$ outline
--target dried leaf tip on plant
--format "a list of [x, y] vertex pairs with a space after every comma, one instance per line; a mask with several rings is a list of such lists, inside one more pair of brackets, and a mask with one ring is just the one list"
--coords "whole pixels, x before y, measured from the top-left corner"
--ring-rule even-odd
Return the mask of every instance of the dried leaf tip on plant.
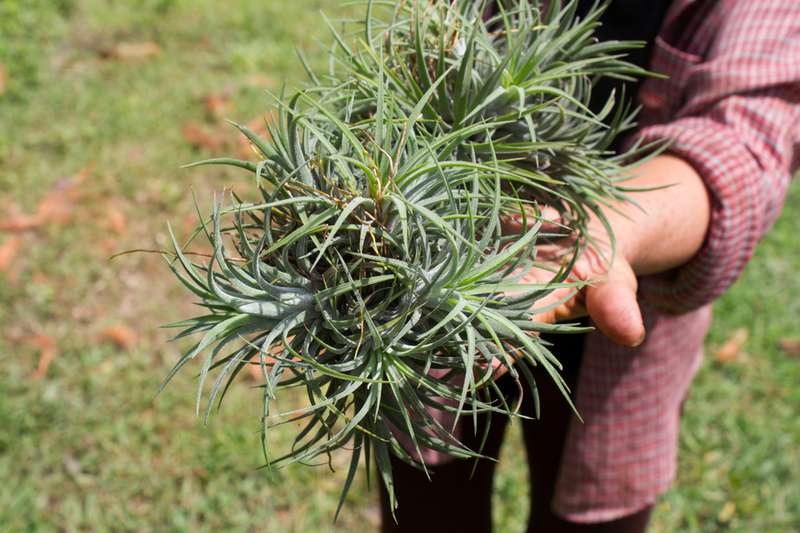
[[[547, 236], [542, 231], [542, 207], [557, 206], [569, 230], [581, 233], [591, 212], [607, 201], [624, 197], [618, 185], [625, 159], [608, 151], [611, 140], [631, 122], [612, 100], [598, 116], [587, 109], [593, 75], [637, 76], [639, 71], [610, 54], [623, 45], [599, 48], [603, 62], [584, 52], [595, 23], [573, 21], [574, 5], [550, 9], [544, 18], [520, 2], [484, 22], [479, 4], [436, 1], [396, 7], [392, 25], [381, 28], [375, 2], [367, 5], [365, 38], [356, 54], [337, 34], [339, 70], [289, 99], [279, 98], [277, 118], [264, 140], [244, 126], [236, 126], [262, 157], [259, 163], [223, 158], [197, 163], [240, 166], [255, 178], [256, 200], [217, 202], [192, 237], [209, 241], [214, 252], [207, 261], [193, 261], [173, 237], [174, 254], [166, 256], [174, 273], [205, 309], [204, 314], [176, 324], [179, 338], [197, 335], [200, 340], [177, 362], [167, 381], [193, 359], [201, 359], [197, 407], [208, 415], [243, 369], [256, 363], [263, 378], [262, 444], [269, 464], [309, 463], [342, 447], [352, 453], [339, 510], [362, 459], [368, 470], [373, 460], [395, 506], [389, 454], [425, 469], [421, 451], [425, 447], [465, 458], [479, 458], [482, 451], [469, 449], [431, 413], [432, 409], [469, 417], [484, 413], [515, 417], [515, 408], [495, 393], [494, 374], [503, 367], [535, 397], [536, 389], [530, 366], [542, 366], [570, 402], [559, 364], [536, 334], [547, 331], [576, 332], [581, 328], [533, 322], [539, 300], [557, 287], [580, 287], [567, 281], [569, 262], [552, 269], [550, 283], [521, 283], [521, 275], [537, 266], [537, 249]], [[305, 423], [287, 454], [273, 457], [267, 441], [271, 426], [287, 418]], [[307, 402], [302, 409], [280, 413], [275, 404], [289, 388], [303, 388]], [[499, 219], [515, 215], [525, 218], [520, 235], [504, 236]]]

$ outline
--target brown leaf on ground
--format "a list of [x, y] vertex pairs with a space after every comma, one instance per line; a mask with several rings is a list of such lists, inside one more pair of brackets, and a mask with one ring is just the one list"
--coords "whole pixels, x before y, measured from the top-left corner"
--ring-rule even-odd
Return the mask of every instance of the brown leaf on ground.
[[106, 221], [109, 228], [118, 235], [124, 235], [127, 231], [127, 220], [123, 212], [117, 206], [110, 206], [106, 212]]
[[121, 252], [119, 239], [112, 237], [106, 237], [108, 238], [103, 238], [96, 242], [95, 246], [103, 255], [108, 256], [113, 256]]
[[55, 342], [51, 337], [41, 334], [37, 335], [30, 341], [33, 346], [39, 350], [40, 354], [37, 367], [31, 375], [32, 379], [41, 379], [45, 377], [50, 366], [57, 354], [57, 346]]
[[226, 91], [226, 92], [210, 94], [202, 98], [206, 113], [209, 119], [217, 121], [226, 118], [231, 109], [232, 105], [230, 92]]
[[0, 62], [0, 95], [4, 94], [6, 90], [7, 80], [7, 74], [5, 66]]
[[82, 192], [80, 186], [90, 174], [90, 170], [84, 169], [73, 176], [58, 181], [53, 189], [44, 196], [38, 203], [36, 216], [42, 224], [47, 224], [54, 223], [60, 225], [64, 225], [70, 222], [73, 216], [76, 202], [80, 200], [82, 196]]
[[161, 52], [161, 48], [158, 44], [148, 41], [143, 42], [120, 42], [101, 50], [101, 55], [107, 58], [124, 61], [132, 61], [149, 59], [159, 55]]
[[795, 338], [784, 338], [779, 341], [779, 347], [787, 356], [792, 357], [800, 357], [800, 336]]
[[225, 137], [220, 132], [212, 130], [199, 124], [191, 123], [183, 127], [182, 132], [184, 139], [195, 148], [211, 151], [220, 151], [223, 147], [225, 143]]
[[90, 174], [91, 170], [85, 169], [68, 178], [58, 180], [52, 190], [41, 198], [37, 206], [36, 213], [32, 215], [18, 213], [5, 220], [0, 221], [0, 231], [20, 232], [34, 230], [44, 225], [52, 223], [64, 225], [71, 221], [74, 213], [75, 204], [82, 196], [80, 186]]
[[119, 348], [125, 350], [131, 349], [137, 343], [137, 335], [133, 330], [126, 326], [119, 324], [105, 328], [100, 335], [101, 340], [113, 343], [115, 345]]
[[[29, 215], [17, 213], [4, 220], [0, 220], [0, 231], [15, 232], [20, 232], [29, 231], [37, 228], [41, 225], [41, 221], [39, 217], [35, 215]], [[13, 212], [13, 209], [8, 210]]]
[[740, 328], [735, 331], [725, 343], [714, 353], [714, 357], [717, 362], [725, 364], [735, 362], [739, 360], [743, 354], [742, 350], [748, 339], [749, 335], [748, 329]]
[[50, 193], [41, 199], [39, 203], [36, 216], [40, 225], [54, 223], [58, 225], [66, 225], [72, 218], [75, 206], [73, 201], [64, 193]]
[[22, 244], [22, 237], [18, 236], [13, 236], [5, 240], [5, 241], [0, 247], [0, 272], [7, 272], [13, 263]]

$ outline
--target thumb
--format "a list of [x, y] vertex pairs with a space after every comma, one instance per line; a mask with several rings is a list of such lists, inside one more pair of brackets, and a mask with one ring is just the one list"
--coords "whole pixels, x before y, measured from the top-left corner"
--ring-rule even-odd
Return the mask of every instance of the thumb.
[[618, 259], [608, 273], [606, 278], [597, 284], [586, 288], [586, 310], [598, 328], [602, 332], [613, 341], [621, 345], [633, 347], [640, 345], [644, 341], [646, 333], [641, 313], [636, 296], [637, 288], [636, 276], [627, 262]]

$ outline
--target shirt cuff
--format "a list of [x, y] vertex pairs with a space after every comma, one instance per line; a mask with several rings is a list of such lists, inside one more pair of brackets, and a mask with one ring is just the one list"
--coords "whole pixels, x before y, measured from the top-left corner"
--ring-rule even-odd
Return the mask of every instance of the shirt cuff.
[[685, 265], [669, 272], [640, 278], [639, 297], [651, 305], [668, 313], [679, 314], [691, 311], [712, 302], [737, 280], [749, 260], [760, 237], [764, 215], [764, 192], [761, 186], [763, 170], [752, 153], [734, 129], [708, 118], [688, 117], [668, 124], [646, 127], [635, 138], [648, 142], [668, 140], [672, 143], [667, 151], [691, 164], [704, 181], [711, 197], [711, 217], [705, 240], [699, 253]]

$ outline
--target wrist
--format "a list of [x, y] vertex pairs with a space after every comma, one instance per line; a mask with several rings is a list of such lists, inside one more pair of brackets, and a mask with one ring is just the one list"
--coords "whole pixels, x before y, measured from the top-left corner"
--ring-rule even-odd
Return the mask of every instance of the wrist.
[[634, 177], [625, 183], [626, 187], [641, 190], [629, 193], [630, 201], [618, 204], [606, 211], [606, 216], [613, 231], [616, 242], [615, 257], [629, 263], [637, 275], [655, 274], [677, 268], [690, 261], [702, 247], [710, 220], [710, 197], [702, 178], [688, 162], [672, 155], [662, 155], [643, 164], [634, 170]]

